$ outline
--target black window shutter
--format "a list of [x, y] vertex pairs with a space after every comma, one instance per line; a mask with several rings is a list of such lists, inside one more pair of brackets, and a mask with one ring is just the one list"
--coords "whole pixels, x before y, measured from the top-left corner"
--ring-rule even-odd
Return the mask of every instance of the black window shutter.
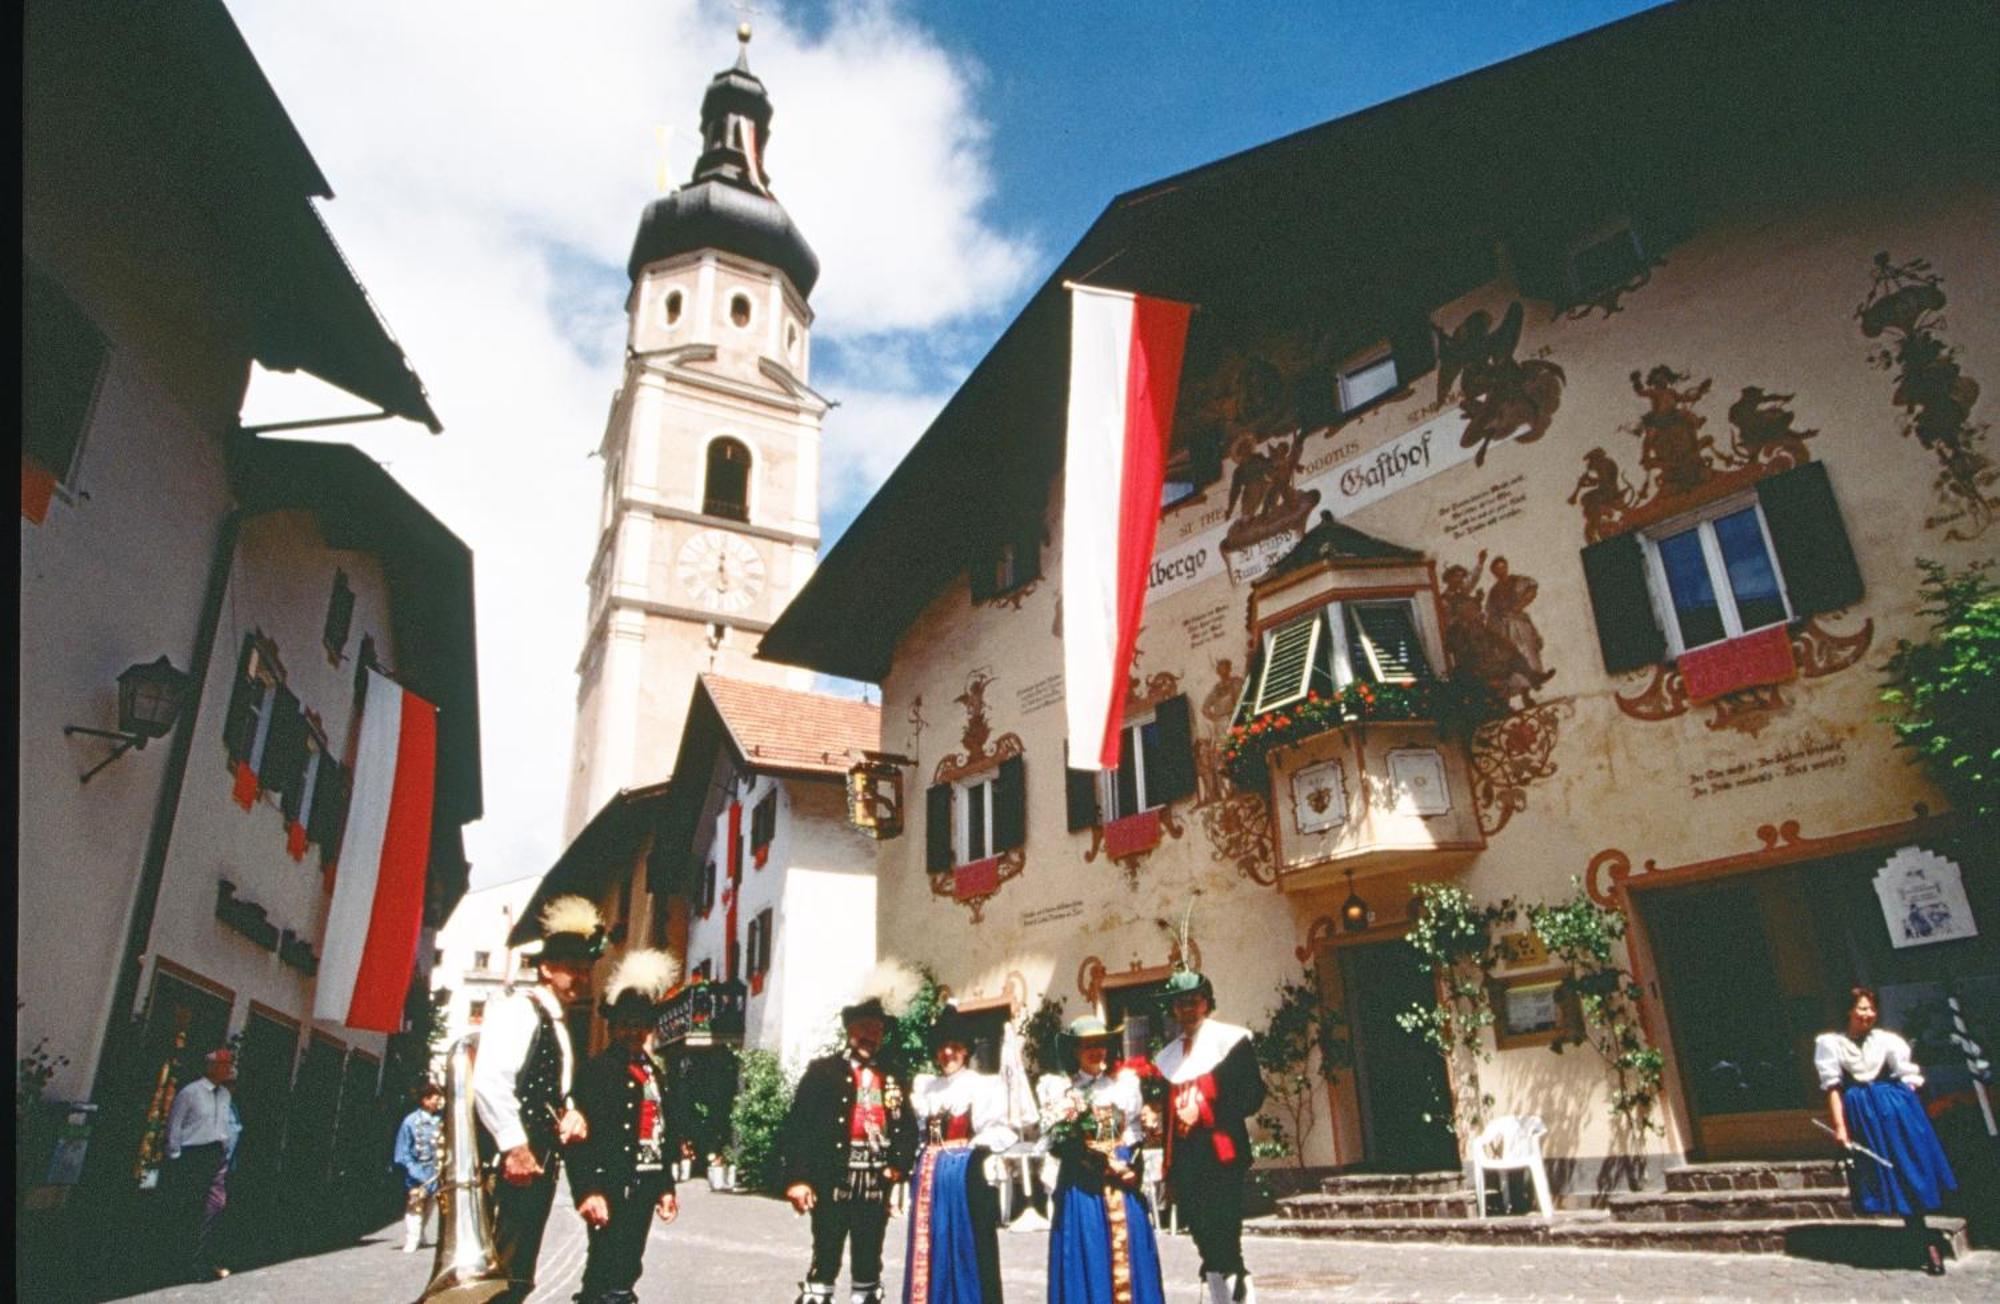
[[1096, 826], [1100, 821], [1098, 802], [1097, 771], [1069, 767], [1066, 763], [1065, 777], [1067, 828], [1073, 832]]
[[1810, 462], [1759, 482], [1757, 490], [1795, 617], [1803, 617], [1847, 607], [1860, 599], [1864, 590], [1859, 568], [1823, 463]]
[[1637, 534], [1624, 534], [1584, 547], [1581, 556], [1603, 659], [1607, 673], [1619, 673], [1662, 661], [1666, 650], [1665, 636], [1658, 626], [1649, 595], [1643, 546]]
[[271, 706], [272, 716], [259, 769], [259, 786], [262, 791], [288, 793], [299, 784], [305, 758], [305, 740], [308, 727], [302, 713], [298, 698], [283, 684], [278, 684], [274, 692]]
[[985, 602], [995, 595], [994, 580], [996, 568], [995, 548], [989, 543], [982, 542], [976, 545], [969, 572], [970, 599], [975, 603]]
[[348, 797], [348, 777], [344, 767], [328, 755], [322, 755], [315, 784], [312, 808], [307, 814], [309, 840], [327, 850], [333, 849], [343, 829]]
[[1389, 340], [1395, 363], [1397, 388], [1409, 386], [1432, 369], [1436, 362], [1434, 330], [1428, 316], [1415, 315], [1400, 324]]
[[30, 265], [24, 267], [22, 314], [22, 450], [60, 481], [69, 478], [108, 356], [108, 347], [100, 332], [57, 282]]
[[950, 784], [934, 784], [927, 791], [927, 823], [926, 870], [933, 873], [950, 870], [953, 859], [952, 836], [952, 790]]
[[250, 674], [255, 654], [255, 636], [245, 635], [240, 652], [237, 673], [225, 717], [223, 737], [229, 759], [233, 763], [248, 760], [254, 741], [256, 710], [263, 686]]
[[1026, 804], [1025, 763], [1019, 754], [1001, 761], [995, 782], [993, 826], [993, 846], [995, 851], [1010, 851], [1025, 845]]
[[355, 595], [343, 570], [336, 570], [323, 632], [323, 644], [329, 651], [337, 654], [343, 651], [350, 634]]
[[1159, 774], [1149, 776], [1147, 797], [1152, 803], [1163, 804], [1192, 795], [1196, 788], [1190, 706], [1186, 695], [1179, 695], [1158, 704], [1155, 710], [1155, 720], [1158, 730]]

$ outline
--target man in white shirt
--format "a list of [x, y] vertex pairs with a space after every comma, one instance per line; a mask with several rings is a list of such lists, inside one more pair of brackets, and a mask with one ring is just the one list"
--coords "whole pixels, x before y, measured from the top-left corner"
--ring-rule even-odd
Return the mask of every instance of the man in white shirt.
[[605, 930], [594, 906], [581, 896], [558, 896], [541, 911], [543, 946], [536, 958], [537, 983], [514, 992], [487, 1010], [481, 1027], [471, 1080], [482, 1153], [497, 1155], [496, 1180], [490, 1180], [496, 1256], [511, 1282], [503, 1301], [523, 1301], [532, 1293], [543, 1234], [554, 1198], [562, 1146], [585, 1139], [588, 1127], [570, 1099], [576, 1059], [564, 1018], [565, 1007], [587, 1002], [593, 968], [603, 949]]
[[180, 1088], [169, 1113], [165, 1149], [168, 1162], [161, 1185], [175, 1216], [185, 1230], [185, 1243], [191, 1250], [190, 1266], [197, 1279], [226, 1277], [229, 1271], [216, 1262], [216, 1232], [226, 1206], [229, 1163], [241, 1130], [228, 1084], [236, 1078], [232, 1051], [222, 1047], [205, 1055], [204, 1076]]

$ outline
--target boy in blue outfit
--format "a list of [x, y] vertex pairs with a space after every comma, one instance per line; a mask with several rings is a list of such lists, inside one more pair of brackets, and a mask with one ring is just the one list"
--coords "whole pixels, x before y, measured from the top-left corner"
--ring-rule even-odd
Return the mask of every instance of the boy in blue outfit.
[[444, 1092], [435, 1083], [427, 1081], [415, 1088], [417, 1106], [404, 1118], [397, 1133], [393, 1158], [401, 1173], [406, 1195], [403, 1253], [414, 1252], [420, 1245], [425, 1222], [436, 1201]]

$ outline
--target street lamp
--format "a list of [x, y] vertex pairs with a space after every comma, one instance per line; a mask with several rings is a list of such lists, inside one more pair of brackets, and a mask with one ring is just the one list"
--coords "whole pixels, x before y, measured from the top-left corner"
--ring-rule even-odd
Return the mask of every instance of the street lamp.
[[189, 675], [175, 668], [164, 654], [153, 662], [132, 665], [118, 676], [119, 730], [111, 731], [72, 725], [64, 726], [65, 735], [81, 735], [110, 739], [118, 743], [109, 756], [79, 777], [82, 784], [133, 748], [143, 748], [147, 742], [166, 736], [175, 725], [190, 686]]

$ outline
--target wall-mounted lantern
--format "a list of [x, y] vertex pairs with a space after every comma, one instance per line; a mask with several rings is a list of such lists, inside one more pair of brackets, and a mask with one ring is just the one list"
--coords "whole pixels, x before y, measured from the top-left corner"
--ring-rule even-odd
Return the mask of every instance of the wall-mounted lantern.
[[878, 840], [892, 839], [900, 835], [903, 827], [903, 789], [901, 767], [915, 765], [914, 759], [892, 754], [864, 750], [862, 760], [848, 770], [848, 802], [850, 824]]
[[109, 756], [79, 777], [82, 784], [129, 751], [168, 734], [174, 728], [191, 684], [189, 676], [174, 667], [164, 655], [152, 662], [130, 666], [118, 676], [119, 730], [111, 731], [72, 725], [64, 726], [65, 735], [81, 735], [110, 739], [118, 743]]
[[1372, 913], [1367, 903], [1354, 889], [1353, 870], [1348, 870], [1346, 876], [1351, 891], [1341, 908], [1341, 922], [1345, 930], [1352, 933], [1364, 932], [1371, 924]]

